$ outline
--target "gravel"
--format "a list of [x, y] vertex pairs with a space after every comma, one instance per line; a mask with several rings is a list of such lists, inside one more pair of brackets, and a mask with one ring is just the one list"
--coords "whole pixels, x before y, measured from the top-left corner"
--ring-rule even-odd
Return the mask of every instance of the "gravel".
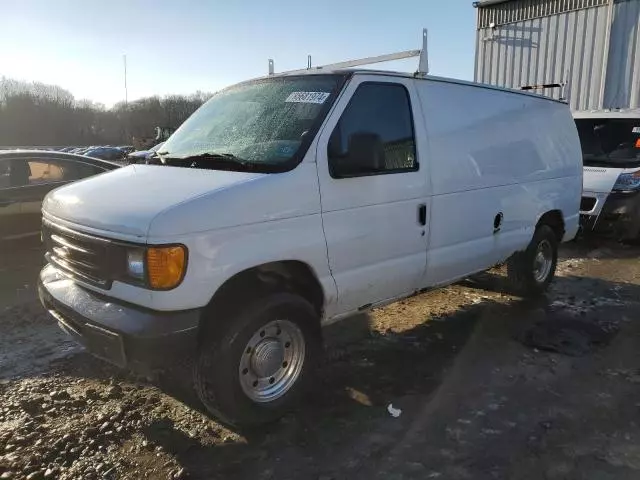
[[[608, 282], [578, 276], [581, 271], [595, 277], [606, 262], [571, 261], [571, 272], [555, 284], [550, 307], [530, 310], [507, 295], [458, 285], [374, 311], [362, 337], [359, 329], [347, 345], [333, 350], [317, 380], [317, 393], [300, 412], [257, 432], [232, 432], [205, 414], [191, 392], [172, 379], [153, 381], [116, 369], [69, 345], [69, 341], [37, 306], [7, 309], [0, 314], [0, 479], [70, 479], [375, 478], [365, 471], [358, 477], [355, 469], [367, 465], [373, 469], [392, 452], [414, 452], [416, 456], [396, 462], [377, 472], [383, 478], [404, 478], [394, 474], [405, 468], [409, 478], [487, 478], [481, 474], [491, 468], [486, 461], [507, 464], [511, 457], [538, 465], [539, 452], [565, 452], [563, 448], [544, 451], [546, 439], [565, 428], [570, 417], [547, 418], [564, 396], [554, 392], [575, 379], [575, 369], [613, 350], [605, 344], [579, 358], [544, 352], [538, 340], [537, 353], [514, 342], [510, 331], [496, 340], [493, 336], [531, 316], [533, 320], [559, 310], [582, 322], [613, 312], [623, 328], [634, 327], [624, 318], [638, 318], [638, 288], [632, 284], [640, 273], [636, 258], [613, 264]], [[605, 412], [602, 422], [588, 427], [607, 433], [613, 412], [621, 417], [610, 428], [617, 432], [636, 422], [637, 408], [616, 408], [633, 400], [625, 388], [637, 387], [637, 357], [625, 357], [631, 366], [616, 362], [602, 366], [605, 375], [588, 375], [593, 384], [584, 385], [578, 406], [565, 407], [580, 420], [600, 410]], [[474, 359], [465, 380], [439, 396], [438, 383], [458, 378], [446, 372], [456, 361], [457, 351]], [[448, 424], [471, 431], [477, 423], [478, 442], [437, 436], [447, 418], [455, 418]], [[529, 408], [518, 408], [507, 418], [492, 394], [506, 388], [515, 405], [526, 404], [530, 396], [536, 400]], [[557, 438], [583, 452], [580, 442], [592, 433], [579, 431], [582, 420], [578, 421], [572, 438]], [[621, 390], [604, 392], [615, 396], [610, 407], [606, 396], [595, 395], [602, 382]], [[385, 407], [392, 401], [404, 410], [400, 419], [390, 418]], [[430, 428], [418, 425], [426, 406], [434, 409]], [[420, 448], [406, 449], [397, 447], [418, 438], [425, 442]], [[507, 439], [504, 421], [522, 430]], [[468, 412], [450, 412], [446, 408], [469, 403]], [[467, 395], [459, 391], [480, 378], [481, 382]], [[546, 478], [543, 474], [528, 477], [503, 475], [491, 478]], [[445, 470], [465, 464], [474, 471]], [[538, 405], [545, 415], [539, 419], [532, 413]], [[624, 342], [626, 334], [612, 336], [613, 341]], [[630, 438], [640, 438], [640, 431], [629, 430]], [[423, 462], [434, 469], [430, 472], [421, 472]], [[480, 318], [490, 327], [483, 335]], [[549, 388], [549, 397], [534, 397]], [[545, 341], [558, 335], [534, 336]], [[530, 447], [518, 441], [532, 438]], [[478, 351], [486, 341], [492, 347]], [[464, 413], [465, 423], [455, 422]], [[441, 458], [428, 458], [447, 451]]]
[[[98, 379], [78, 379], [64, 371], [54, 375], [20, 378], [0, 386], [0, 479], [91, 478], [116, 478], [124, 472], [136, 472], [136, 463], [144, 467], [148, 460], [144, 451], [150, 450], [165, 464], [163, 478], [185, 478], [185, 470], [164, 446], [179, 446], [181, 438], [194, 432], [201, 441], [212, 441], [224, 435], [225, 430], [208, 417], [160, 393], [155, 386], [137, 383], [134, 377], [121, 377], [106, 375]], [[84, 354], [76, 361], [103, 371], [110, 369]], [[134, 455], [122, 455], [124, 444], [133, 446], [128, 450]], [[73, 372], [77, 365], [67, 365]], [[138, 446], [146, 447], [141, 453]]]

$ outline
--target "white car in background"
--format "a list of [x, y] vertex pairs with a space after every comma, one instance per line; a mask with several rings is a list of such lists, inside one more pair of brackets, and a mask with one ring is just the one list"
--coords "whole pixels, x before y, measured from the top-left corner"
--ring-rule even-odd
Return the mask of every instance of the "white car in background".
[[637, 240], [640, 236], [640, 110], [615, 111], [573, 112], [581, 141], [583, 154], [584, 172], [583, 191], [581, 203], [581, 222], [583, 230], [614, 234], [618, 238], [626, 240]]

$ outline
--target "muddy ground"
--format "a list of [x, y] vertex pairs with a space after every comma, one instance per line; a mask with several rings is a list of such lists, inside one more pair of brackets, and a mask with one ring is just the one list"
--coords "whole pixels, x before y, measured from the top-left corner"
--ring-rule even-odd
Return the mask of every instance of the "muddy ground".
[[[229, 431], [205, 414], [185, 383], [169, 376], [147, 379], [123, 372], [89, 356], [65, 337], [35, 302], [33, 283], [40, 261], [37, 245], [3, 254], [0, 269], [0, 479], [78, 478], [325, 479], [639, 479], [640, 467], [640, 248], [593, 241], [564, 246], [557, 279], [546, 298], [530, 303], [509, 294], [500, 269], [347, 321], [328, 331], [327, 354], [315, 388], [299, 411], [266, 428], [244, 432]], [[402, 413], [396, 418], [388, 412], [389, 404]]]

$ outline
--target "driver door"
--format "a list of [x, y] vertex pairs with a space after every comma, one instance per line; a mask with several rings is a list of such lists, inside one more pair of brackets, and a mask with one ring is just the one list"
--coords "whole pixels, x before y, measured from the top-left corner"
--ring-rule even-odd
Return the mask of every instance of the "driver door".
[[[319, 137], [316, 159], [320, 185], [322, 214], [330, 267], [338, 289], [338, 314], [347, 313], [411, 293], [417, 289], [426, 267], [427, 237], [427, 186], [425, 168], [420, 162], [425, 147], [416, 132], [424, 131], [421, 115], [417, 115], [411, 105], [419, 105], [412, 79], [362, 75], [353, 78], [336, 104]], [[355, 158], [348, 150], [370, 140], [375, 142], [375, 159]], [[348, 175], [340, 174], [346, 164]], [[350, 162], [358, 162], [355, 168], [349, 167]]]

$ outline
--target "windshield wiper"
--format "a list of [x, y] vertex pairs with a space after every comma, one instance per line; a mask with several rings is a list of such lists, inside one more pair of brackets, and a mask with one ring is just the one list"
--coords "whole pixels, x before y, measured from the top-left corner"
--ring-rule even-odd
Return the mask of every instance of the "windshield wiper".
[[266, 163], [259, 164], [242, 159], [230, 153], [205, 152], [201, 154], [171, 157], [167, 156], [160, 157], [164, 163], [175, 164], [196, 168], [234, 167], [239, 167], [246, 170], [253, 170], [270, 166]]
[[[169, 156], [163, 157], [169, 160], [189, 160], [210, 159], [215, 160], [222, 159], [235, 161], [239, 163], [243, 163], [247, 161], [241, 159], [233, 154], [229, 153], [207, 152], [201, 154], [178, 156]], [[159, 152], [160, 155], [169, 155], [169, 152]]]

